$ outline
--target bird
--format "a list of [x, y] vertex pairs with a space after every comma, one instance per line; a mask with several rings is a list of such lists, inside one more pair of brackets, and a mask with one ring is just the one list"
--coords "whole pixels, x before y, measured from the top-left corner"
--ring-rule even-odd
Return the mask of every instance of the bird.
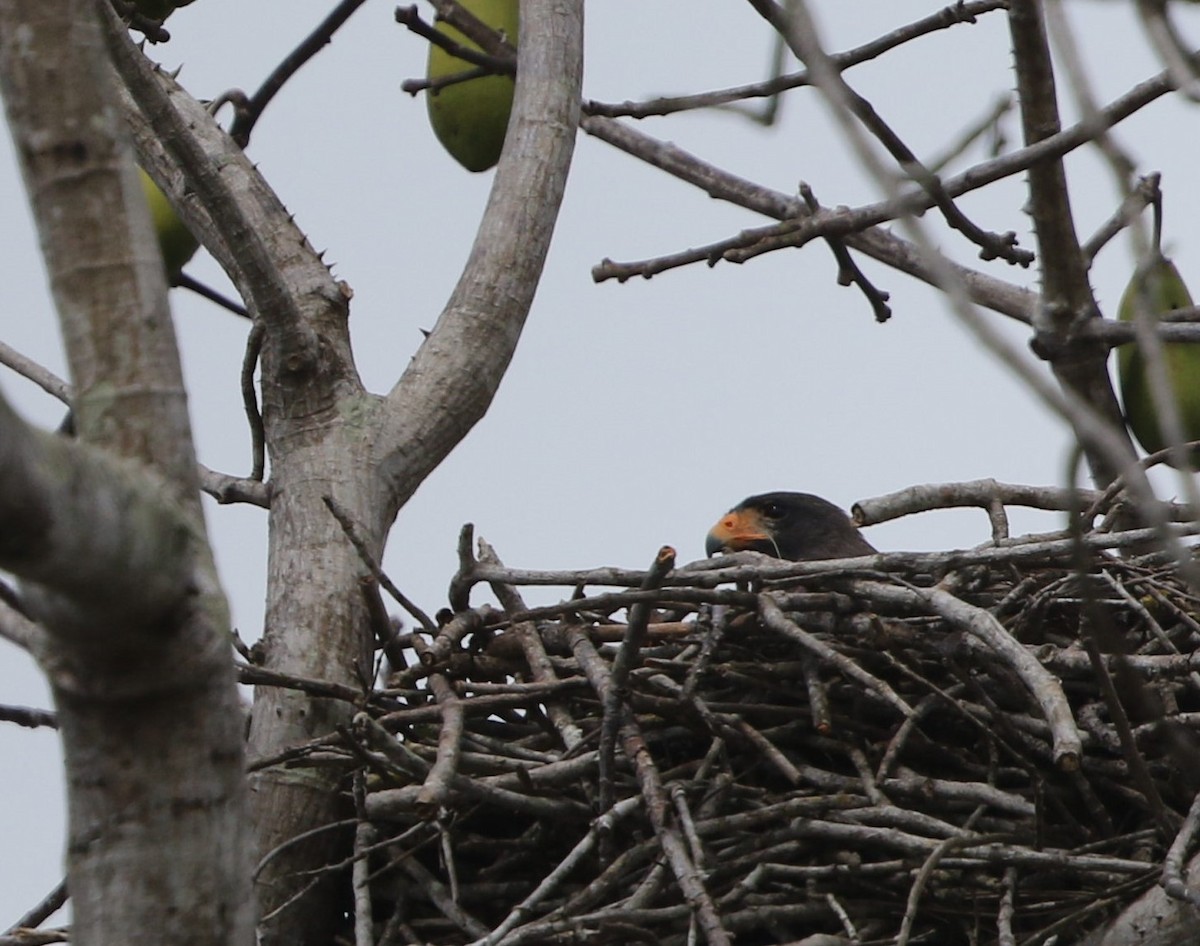
[[706, 536], [706, 553], [710, 556], [722, 552], [751, 550], [791, 561], [809, 561], [875, 554], [878, 550], [862, 536], [848, 515], [834, 504], [813, 494], [781, 491], [748, 497], [719, 519]]

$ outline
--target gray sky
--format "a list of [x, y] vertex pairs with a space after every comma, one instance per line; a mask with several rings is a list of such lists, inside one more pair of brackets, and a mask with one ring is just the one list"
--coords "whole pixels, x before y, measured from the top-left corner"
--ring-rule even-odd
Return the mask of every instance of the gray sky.
[[[824, 244], [768, 255], [741, 266], [694, 267], [628, 283], [593, 285], [589, 271], [602, 257], [633, 261], [712, 242], [768, 221], [721, 203], [582, 134], [554, 245], [522, 344], [489, 415], [402, 510], [384, 563], [393, 579], [428, 612], [444, 605], [460, 524], [471, 520], [509, 564], [525, 567], [646, 566], [662, 543], [675, 545], [682, 562], [703, 556], [704, 533], [719, 514], [748, 494], [776, 488], [816, 492], [842, 505], [914, 484], [988, 477], [1037, 485], [1060, 482], [1069, 442], [1067, 431], [963, 331], [934, 292], [862, 258], [860, 264], [891, 297], [894, 318], [880, 327], [858, 290], [837, 287], [835, 265]], [[390, 387], [435, 319], [465, 259], [493, 175], [468, 175], [440, 149], [426, 123], [424, 103], [399, 91], [401, 80], [424, 73], [424, 44], [392, 21], [393, 3], [371, 0], [272, 105], [256, 130], [250, 153], [308, 234], [354, 290], [351, 324], [361, 375], [376, 392]], [[585, 96], [612, 102], [740, 84], [763, 78], [770, 42], [767, 28], [747, 4], [736, 0], [605, 0], [588, 6]], [[1012, 85], [1006, 20], [997, 12], [922, 40], [846, 74], [920, 156], [935, 153]], [[762, 129], [735, 115], [710, 113], [644, 121], [640, 128], [749, 179], [789, 192], [806, 180], [825, 205], [867, 203], [880, 197], [841, 145], [812, 89], [789, 95], [776, 128]], [[329, 0], [198, 0], [169, 21], [174, 40], [150, 51], [201, 99], [237, 86], [249, 92], [331, 7]], [[61, 877], [63, 803], [57, 738], [51, 733], [1, 725], [0, 924], [8, 925]], [[244, 475], [251, 461], [237, 382], [247, 326], [191, 295], [173, 293], [201, 460], [217, 469]], [[1197, 107], [1160, 99], [1117, 131], [1143, 170], [1163, 171], [1168, 246], [1186, 279], [1200, 272], [1200, 187], [1196, 187]], [[64, 360], [23, 193], [6, 135], [0, 151], [0, 192], [5, 220], [0, 337], [61, 374]], [[1127, 3], [1068, 3], [1103, 103], [1159, 70]], [[258, 637], [264, 598], [265, 512], [247, 507], [210, 507], [208, 522], [238, 628], [246, 639]], [[941, 8], [936, 2], [847, 3], [815, 2], [830, 50], [846, 49]], [[942, 511], [872, 529], [869, 539], [884, 550], [972, 546], [989, 538], [983, 513]], [[1080, 237], [1088, 237], [1117, 205], [1112, 181], [1091, 151], [1068, 159]], [[976, 222], [993, 231], [1015, 230], [1032, 249], [1020, 180], [961, 201]], [[38, 671], [22, 653], [0, 641], [0, 703], [49, 706]], [[1133, 265], [1124, 242], [1103, 252], [1091, 277], [1102, 306], [1114, 307]], [[29, 420], [54, 427], [63, 408], [6, 371], [0, 385]], [[936, 239], [953, 258], [1032, 289], [1037, 272], [978, 262], [970, 247], [940, 228]], [[202, 252], [187, 271], [220, 287], [225, 281]], [[1028, 515], [1014, 521], [1016, 532], [1052, 527], [1053, 519]], [[1200, 8], [1177, 17], [1194, 42], [1200, 34]], [[990, 315], [1022, 347], [1027, 337], [1021, 326]]]

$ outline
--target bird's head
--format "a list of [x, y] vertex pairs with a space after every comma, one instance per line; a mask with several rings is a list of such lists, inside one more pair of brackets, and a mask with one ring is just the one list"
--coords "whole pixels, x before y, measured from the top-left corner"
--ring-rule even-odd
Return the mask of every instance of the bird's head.
[[811, 494], [788, 492], [775, 492], [750, 497], [729, 511], [709, 531], [706, 542], [706, 554], [747, 550], [757, 551], [786, 560], [801, 561], [860, 556], [875, 553], [874, 547], [864, 539], [845, 512], [830, 502]]

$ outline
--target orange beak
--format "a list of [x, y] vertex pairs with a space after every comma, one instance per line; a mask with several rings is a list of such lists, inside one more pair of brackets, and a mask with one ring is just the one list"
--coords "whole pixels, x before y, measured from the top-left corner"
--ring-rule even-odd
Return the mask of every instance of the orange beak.
[[772, 535], [764, 529], [760, 515], [757, 511], [748, 509], [730, 511], [718, 521], [708, 533], [706, 541], [706, 553], [710, 556], [723, 551], [737, 551], [759, 547], [764, 544], [773, 545]]

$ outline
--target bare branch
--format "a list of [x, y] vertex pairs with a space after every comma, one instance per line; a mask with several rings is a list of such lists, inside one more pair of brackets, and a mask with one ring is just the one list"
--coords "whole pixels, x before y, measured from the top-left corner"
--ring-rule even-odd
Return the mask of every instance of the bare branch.
[[376, 448], [394, 509], [403, 504], [419, 484], [485, 413], [513, 354], [541, 272], [565, 183], [578, 122], [582, 56], [582, 16], [579, 4], [535, 0], [522, 10], [519, 73], [507, 140], [476, 241], [460, 280], [433, 330], [387, 398], [387, 412]]

